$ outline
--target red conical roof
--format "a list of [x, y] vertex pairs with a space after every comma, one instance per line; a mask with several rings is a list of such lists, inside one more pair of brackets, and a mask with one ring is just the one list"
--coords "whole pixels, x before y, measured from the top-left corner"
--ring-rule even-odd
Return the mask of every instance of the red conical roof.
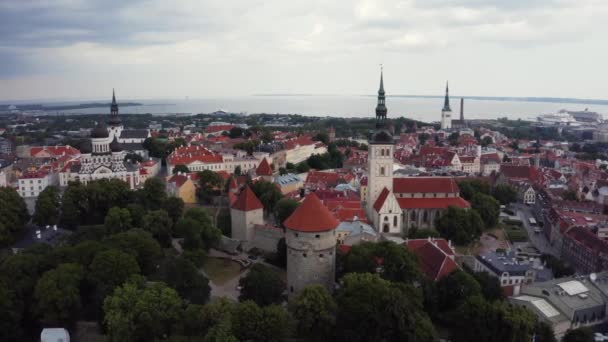
[[249, 211], [263, 208], [263, 205], [249, 186], [245, 186], [245, 188], [241, 192], [235, 202], [233, 203], [232, 208], [243, 211]]
[[263, 158], [256, 170], [256, 175], [261, 176], [272, 176], [272, 169], [266, 158]]
[[289, 229], [297, 231], [308, 232], [320, 232], [333, 230], [337, 227], [339, 223], [331, 212], [328, 210], [314, 193], [310, 193], [296, 209], [288, 219], [284, 221], [284, 226]]

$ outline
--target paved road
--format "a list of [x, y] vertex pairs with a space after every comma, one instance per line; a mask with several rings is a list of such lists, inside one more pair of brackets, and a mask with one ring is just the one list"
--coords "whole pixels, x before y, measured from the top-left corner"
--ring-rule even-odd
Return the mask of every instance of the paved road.
[[542, 253], [550, 254], [559, 257], [559, 251], [553, 246], [551, 246], [545, 235], [542, 232], [538, 233], [535, 232], [535, 229], [540, 227], [534, 227], [530, 225], [529, 220], [530, 217], [535, 217], [532, 208], [522, 204], [511, 205], [517, 209], [517, 213], [523, 223], [523, 227], [526, 229], [529, 236], [530, 243]]

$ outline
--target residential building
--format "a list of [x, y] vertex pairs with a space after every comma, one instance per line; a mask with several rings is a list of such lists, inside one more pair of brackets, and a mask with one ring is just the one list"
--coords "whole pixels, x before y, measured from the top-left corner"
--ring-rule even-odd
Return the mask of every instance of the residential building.
[[459, 269], [458, 265], [455, 261], [455, 252], [453, 247], [450, 242], [440, 238], [429, 238], [427, 239], [408, 239], [405, 243], [405, 247], [417, 256], [420, 263], [421, 270], [426, 277], [433, 281], [437, 281], [448, 275], [452, 272]]
[[569, 229], [564, 234], [561, 254], [562, 260], [566, 262], [573, 267], [579, 273], [584, 274], [608, 270], [608, 241], [601, 238], [589, 227], [576, 226]]
[[21, 197], [26, 198], [37, 198], [42, 191], [47, 187], [51, 185], [58, 185], [58, 177], [56, 172], [37, 171], [33, 172], [26, 172], [19, 178], [18, 183], [18, 191]]
[[174, 196], [182, 199], [185, 204], [192, 204], [197, 203], [196, 191], [196, 187], [194, 183], [189, 174], [183, 174], [179, 172], [172, 176], [167, 179], [166, 188], [167, 193], [171, 196]]
[[490, 251], [474, 256], [473, 270], [476, 272], [486, 272], [495, 277], [498, 278], [503, 291], [507, 295], [516, 295], [520, 293], [521, 286], [537, 281], [544, 281], [552, 279], [553, 275], [551, 270], [544, 267], [541, 260], [535, 257], [519, 256], [514, 251], [498, 252]]

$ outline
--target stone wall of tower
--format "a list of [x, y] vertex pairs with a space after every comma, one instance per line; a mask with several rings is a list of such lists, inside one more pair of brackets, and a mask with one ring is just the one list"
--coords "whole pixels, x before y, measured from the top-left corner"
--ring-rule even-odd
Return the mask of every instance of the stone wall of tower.
[[445, 130], [446, 129], [451, 129], [452, 125], [452, 112], [450, 111], [442, 111], [441, 118], [441, 129]]
[[335, 280], [335, 257], [336, 239], [335, 230], [323, 232], [315, 232], [309, 233], [287, 229], [285, 234], [287, 249], [287, 286], [289, 300], [299, 293], [303, 288], [309, 285], [317, 284], [325, 286], [329, 291], [333, 291]]
[[257, 224], [262, 225], [264, 224], [263, 215], [263, 208], [247, 211], [243, 211], [236, 209], [231, 208], [231, 218], [232, 238], [242, 241], [253, 241], [255, 232], [253, 227]]
[[368, 217], [372, 217], [373, 206], [380, 193], [385, 187], [392, 192], [393, 186], [393, 165], [394, 145], [390, 144], [378, 144], [370, 143], [368, 147], [368, 182], [366, 204], [366, 208]]

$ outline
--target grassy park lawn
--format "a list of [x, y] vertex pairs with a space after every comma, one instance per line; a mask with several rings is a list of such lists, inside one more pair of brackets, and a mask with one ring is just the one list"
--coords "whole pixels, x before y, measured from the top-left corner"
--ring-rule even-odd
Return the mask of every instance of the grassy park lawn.
[[207, 257], [203, 263], [203, 269], [208, 276], [211, 282], [217, 285], [222, 285], [234, 278], [239, 276], [241, 271], [241, 267], [237, 263], [227, 259], [216, 258], [212, 257]]

